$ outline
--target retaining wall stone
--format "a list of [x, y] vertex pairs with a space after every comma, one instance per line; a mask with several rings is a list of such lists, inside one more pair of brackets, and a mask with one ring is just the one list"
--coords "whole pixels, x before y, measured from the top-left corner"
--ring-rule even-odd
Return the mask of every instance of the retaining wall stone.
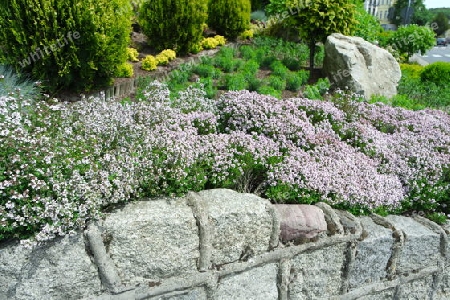
[[382, 216], [356, 217], [344, 211], [335, 210], [325, 203], [302, 210], [302, 218], [316, 224], [327, 224], [326, 231], [310, 239], [282, 238], [279, 224], [286, 224], [284, 217], [269, 201], [250, 194], [241, 194], [231, 190], [221, 189], [192, 193], [180, 198], [163, 198], [129, 203], [106, 214], [103, 220], [94, 221], [83, 231], [47, 242], [31, 250], [12, 242], [0, 245], [0, 300], [45, 300], [50, 299], [75, 300], [157, 300], [204, 300], [277, 299], [281, 300], [308, 299], [338, 300], [421, 299], [441, 300], [450, 298], [450, 271], [448, 241], [450, 222], [443, 227], [421, 217]]

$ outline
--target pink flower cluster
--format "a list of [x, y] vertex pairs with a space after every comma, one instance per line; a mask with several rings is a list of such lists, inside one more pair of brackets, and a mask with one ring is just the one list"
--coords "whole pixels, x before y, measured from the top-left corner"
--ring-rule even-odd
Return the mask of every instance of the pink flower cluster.
[[[112, 100], [105, 101], [93, 98], [71, 104], [63, 103], [52, 105], [42, 102], [35, 103], [9, 97], [0, 97], [0, 224], [4, 229], [0, 235], [11, 236], [16, 232], [26, 235], [37, 231], [36, 240], [42, 241], [83, 226], [87, 220], [101, 216], [102, 207], [140, 197], [184, 193], [189, 190], [219, 187], [229, 187], [258, 193], [275, 201], [303, 201], [312, 195], [319, 195], [314, 201], [326, 201], [332, 204], [346, 204], [372, 209], [382, 206], [396, 208], [406, 199], [414, 201], [435, 201], [430, 196], [449, 188], [442, 184], [443, 170], [449, 167], [450, 117], [444, 112], [428, 110], [415, 112], [382, 105], [371, 105], [359, 102], [352, 103], [351, 111], [331, 102], [295, 98], [282, 100], [246, 91], [228, 92], [215, 101], [207, 98], [201, 89], [190, 88], [172, 100], [167, 86], [154, 81], [144, 92], [145, 99], [125, 104]], [[289, 189], [289, 198], [274, 192]], [[417, 196], [426, 192], [428, 198]]]

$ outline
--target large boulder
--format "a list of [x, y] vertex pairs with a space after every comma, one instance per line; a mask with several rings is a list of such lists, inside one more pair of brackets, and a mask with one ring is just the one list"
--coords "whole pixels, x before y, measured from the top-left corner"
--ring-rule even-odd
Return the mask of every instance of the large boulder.
[[324, 73], [335, 87], [343, 89], [347, 88], [357, 93], [362, 95], [367, 99], [374, 95], [378, 95], [385, 96], [389, 98], [397, 94], [397, 85], [401, 77], [401, 71], [398, 63], [392, 55], [387, 51], [366, 41], [362, 38], [345, 36], [341, 34], [336, 33], [329, 36], [325, 44], [325, 58], [323, 68]]

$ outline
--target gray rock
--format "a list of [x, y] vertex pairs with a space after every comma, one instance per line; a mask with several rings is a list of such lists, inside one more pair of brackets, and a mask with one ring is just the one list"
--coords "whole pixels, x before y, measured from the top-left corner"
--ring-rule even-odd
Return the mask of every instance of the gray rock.
[[213, 264], [217, 266], [226, 263], [238, 261], [245, 261], [258, 254], [268, 251], [270, 246], [270, 240], [273, 228], [273, 220], [268, 208], [271, 205], [269, 201], [261, 198], [253, 194], [242, 194], [231, 190], [223, 189], [201, 191], [199, 194], [202, 202], [208, 215], [208, 226], [210, 226], [209, 232], [211, 235], [211, 259]]
[[280, 239], [284, 242], [290, 241], [303, 238], [312, 238], [318, 235], [318, 234], [327, 230], [327, 225], [323, 211], [319, 207], [311, 205], [296, 205], [278, 204], [274, 206], [278, 213], [280, 218], [280, 229], [281, 227]]
[[23, 266], [21, 273], [21, 277], [16, 287], [16, 295], [15, 299], [31, 299], [36, 300], [41, 299], [45, 300], [50, 299], [80, 299], [84, 297], [100, 294], [103, 290], [96, 266], [92, 262], [85, 250], [84, 236], [80, 233], [72, 236], [66, 236], [61, 239], [57, 239], [39, 248], [35, 249], [29, 257], [29, 262]]
[[361, 297], [357, 298], [357, 300], [390, 300], [394, 299], [395, 291], [395, 290], [396, 289], [392, 288], [370, 295], [365, 295]]
[[16, 290], [16, 286], [20, 280], [22, 276], [21, 272], [23, 267], [28, 264], [29, 258], [31, 254], [31, 250], [23, 247], [16, 243], [12, 243], [5, 246], [0, 249], [0, 299], [12, 299], [15, 295]]
[[161, 278], [171, 277], [196, 272], [196, 262], [199, 257], [199, 244], [198, 229], [191, 209], [186, 203], [185, 198], [180, 199], [130, 202], [124, 208], [107, 216], [104, 223], [106, 246], [123, 282], [127, 284], [144, 282], [148, 284], [157, 284]]
[[325, 74], [333, 85], [342, 89], [347, 88], [368, 98], [372, 95], [380, 95], [388, 97], [394, 96], [397, 92], [397, 85], [401, 77], [401, 73], [399, 65], [395, 59], [389, 52], [366, 41], [361, 38], [345, 36], [341, 34], [336, 33], [329, 36], [325, 44], [325, 56], [323, 68]]
[[269, 264], [264, 266], [255, 268], [239, 274], [227, 276], [220, 279], [218, 287], [214, 295], [213, 299], [218, 300], [242, 299], [251, 300], [262, 300], [260, 299], [269, 300], [278, 300], [277, 279], [277, 275], [278, 269], [276, 264]]
[[364, 239], [356, 244], [355, 258], [349, 270], [349, 285], [350, 289], [357, 288], [364, 284], [368, 284], [384, 280], [387, 275], [386, 269], [389, 259], [391, 256], [391, 250], [394, 243], [394, 240], [392, 236], [392, 231], [384, 227], [378, 225], [373, 222], [371, 218], [367, 217], [361, 217], [360, 220], [363, 227], [363, 233]]
[[195, 288], [187, 291], [175, 292], [149, 298], [147, 299], [149, 300], [207, 300], [207, 296], [205, 291], [204, 288]]
[[440, 250], [440, 235], [412, 219], [407, 217], [390, 215], [385, 218], [394, 224], [395, 229], [400, 230], [404, 233], [405, 240], [401, 250], [396, 268], [398, 274], [407, 273], [423, 268], [428, 267], [437, 266], [441, 257]]
[[291, 260], [291, 283], [289, 286], [289, 299], [293, 300], [300, 299], [326, 299], [331, 296], [340, 294], [342, 286], [342, 272], [345, 260], [347, 246], [345, 242], [325, 248], [316, 250], [312, 252], [303, 253], [298, 255]]
[[430, 276], [429, 277], [416, 280], [405, 283], [400, 285], [399, 288], [398, 299], [435, 299], [430, 297], [432, 291], [433, 279], [434, 277]]

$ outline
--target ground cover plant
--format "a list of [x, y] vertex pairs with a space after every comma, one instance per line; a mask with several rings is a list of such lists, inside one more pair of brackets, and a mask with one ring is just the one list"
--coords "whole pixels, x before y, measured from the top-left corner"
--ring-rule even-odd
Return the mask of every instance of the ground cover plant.
[[370, 102], [383, 102], [387, 104], [414, 110], [418, 110], [428, 108], [442, 109], [448, 112], [450, 107], [450, 88], [446, 81], [448, 71], [450, 68], [450, 63], [438, 62], [429, 65], [425, 67], [414, 64], [401, 64], [402, 76], [398, 86], [398, 94], [391, 99], [379, 97], [374, 97]]
[[321, 201], [358, 213], [374, 211], [380, 213], [418, 210], [444, 218], [448, 213], [449, 177], [450, 116], [442, 111], [428, 110], [414, 111], [357, 101], [355, 95], [339, 91], [330, 101], [318, 101], [301, 98], [279, 99], [247, 91], [230, 91], [215, 100], [206, 97], [202, 89], [190, 87], [173, 97], [166, 84], [151, 82], [142, 92], [139, 101], [117, 101], [92, 98], [75, 103], [34, 102], [20, 97], [0, 96], [0, 241], [14, 237], [25, 238], [35, 235], [36, 241], [44, 241], [84, 226], [88, 220], [99, 217], [107, 206], [140, 198], [164, 195], [181, 195], [188, 191], [222, 187], [255, 193], [279, 203], [314, 203]]
[[[183, 65], [168, 76], [167, 82], [174, 96], [179, 91], [183, 90], [197, 81], [203, 83], [207, 91], [207, 96], [211, 98], [217, 97], [219, 90], [241, 90], [245, 89], [275, 96], [281, 98], [287, 90], [293, 94], [311, 87], [305, 86], [309, 79], [309, 71], [305, 70], [307, 64], [309, 51], [306, 45], [285, 41], [281, 39], [260, 36], [253, 39], [251, 43], [247, 43], [235, 46], [223, 46], [214, 57], [205, 57], [196, 65], [189, 64]], [[319, 55], [315, 55], [320, 65], [323, 58], [323, 51], [318, 51]]]

